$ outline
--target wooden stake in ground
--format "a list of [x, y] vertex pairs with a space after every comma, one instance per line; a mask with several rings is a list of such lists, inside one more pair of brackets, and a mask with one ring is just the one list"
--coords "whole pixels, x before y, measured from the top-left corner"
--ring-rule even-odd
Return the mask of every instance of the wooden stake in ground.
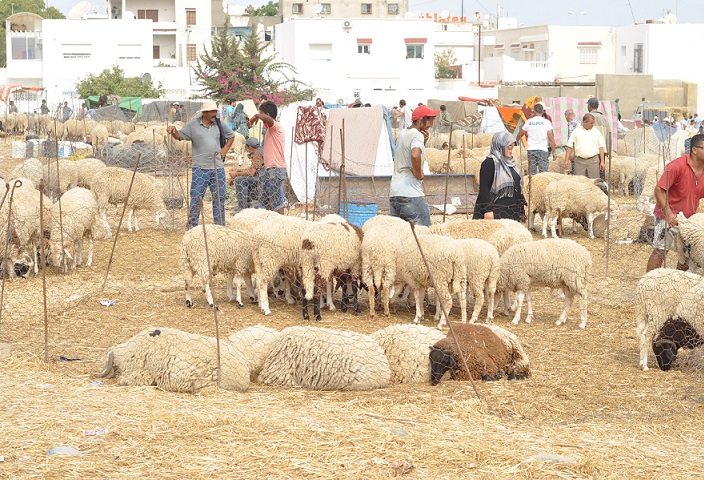
[[[220, 344], [219, 329], [218, 308], [211, 287], [212, 306], [214, 318], [216, 334], [217, 367], [217, 386], [220, 387], [221, 383], [221, 365]], [[205, 252], [209, 278], [208, 281], [212, 288], [213, 283], [212, 269], [209, 255], [209, 251], [206, 230], [206, 224], [202, 198], [200, 204], [201, 219], [202, 225]]]

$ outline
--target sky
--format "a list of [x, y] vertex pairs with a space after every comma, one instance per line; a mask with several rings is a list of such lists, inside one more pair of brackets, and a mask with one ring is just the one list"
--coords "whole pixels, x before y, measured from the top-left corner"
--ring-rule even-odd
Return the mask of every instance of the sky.
[[[649, 19], [659, 19], [669, 10], [678, 17], [678, 23], [704, 23], [704, 11], [701, 0], [532, 0], [480, 0], [409, 0], [409, 10], [421, 13], [439, 13], [446, 9], [451, 15], [460, 16], [463, 10], [465, 16], [469, 18], [478, 10], [484, 16], [497, 16], [497, 7], [501, 5], [505, 13], [501, 16], [516, 17], [519, 24], [532, 25], [552, 24], [569, 25], [629, 25], [635, 23], [642, 23]], [[79, 0], [44, 0], [48, 5], [56, 8], [66, 15]], [[230, 0], [230, 4], [241, 4], [257, 6], [268, 3], [268, 0], [260, 0], [242, 1]], [[91, 0], [92, 5], [103, 5], [103, 0]]]

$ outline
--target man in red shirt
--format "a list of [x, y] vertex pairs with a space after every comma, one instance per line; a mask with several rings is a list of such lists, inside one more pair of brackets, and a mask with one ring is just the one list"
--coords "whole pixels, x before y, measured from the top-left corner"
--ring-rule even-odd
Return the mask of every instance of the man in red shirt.
[[281, 124], [275, 120], [278, 112], [277, 106], [272, 101], [265, 101], [259, 107], [259, 112], [251, 117], [249, 123], [249, 129], [260, 119], [267, 128], [264, 138], [263, 153], [263, 162], [266, 169], [262, 174], [261, 181], [260, 202], [264, 207], [284, 214], [283, 194], [283, 184], [287, 178], [287, 173], [284, 154], [284, 146], [285, 136]]
[[[687, 219], [696, 212], [700, 198], [704, 198], [704, 180], [701, 175], [704, 171], [704, 135], [699, 134], [691, 137], [691, 152], [672, 161], [665, 169], [655, 188], [655, 194], [657, 205], [655, 209], [655, 222], [653, 246], [654, 250], [647, 264], [647, 272], [662, 266], [666, 253], [672, 242], [672, 236], [666, 229], [677, 225], [676, 214], [682, 212]], [[677, 269], [687, 271], [688, 265], [677, 263]]]

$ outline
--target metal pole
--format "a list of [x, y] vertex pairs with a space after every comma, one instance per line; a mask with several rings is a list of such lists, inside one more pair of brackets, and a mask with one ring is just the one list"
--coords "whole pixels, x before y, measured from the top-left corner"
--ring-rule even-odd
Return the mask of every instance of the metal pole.
[[450, 159], [452, 148], [452, 142], [453, 124], [451, 124], [451, 128], [449, 134], [449, 144], [447, 160], [446, 169], [445, 188], [444, 192], [443, 211], [443, 217], [442, 222], [445, 222], [447, 207], [448, 185], [449, 181]]

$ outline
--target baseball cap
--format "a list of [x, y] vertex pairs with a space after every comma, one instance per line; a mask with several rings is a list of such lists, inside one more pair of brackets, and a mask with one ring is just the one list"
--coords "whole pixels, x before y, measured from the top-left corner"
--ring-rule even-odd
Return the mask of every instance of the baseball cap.
[[589, 98], [587, 102], [588, 106], [598, 108], [600, 103], [598, 99], [599, 98], [593, 97], [591, 98]]
[[244, 143], [248, 146], [252, 148], [258, 148], [260, 143], [258, 139], [255, 137], [249, 137]]
[[425, 105], [421, 105], [414, 109], [412, 116], [412, 121], [415, 121], [423, 117], [435, 117], [441, 112], [438, 110], [433, 110], [429, 108], [429, 107]]

